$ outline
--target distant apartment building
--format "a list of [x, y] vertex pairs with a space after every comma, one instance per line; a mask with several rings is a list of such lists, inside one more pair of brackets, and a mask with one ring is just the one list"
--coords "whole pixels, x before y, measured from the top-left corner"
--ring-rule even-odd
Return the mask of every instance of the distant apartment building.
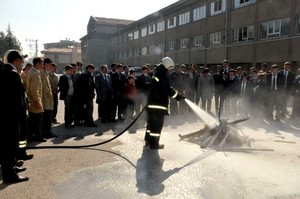
[[129, 24], [133, 22], [132, 20], [115, 19], [99, 17], [95, 17], [91, 16], [88, 23], [87, 28], [87, 34], [81, 38], [82, 60], [84, 65], [93, 64], [97, 67], [104, 63], [108, 64], [111, 60], [108, 58], [110, 57], [108, 47], [108, 41], [111, 35], [121, 30]]
[[[100, 62], [109, 64], [112, 62], [117, 62], [129, 65], [139, 65], [147, 63], [155, 64], [159, 62], [162, 57], [169, 56], [177, 63], [205, 65], [211, 67], [220, 63], [225, 59], [229, 60], [232, 66], [242, 65], [246, 67], [257, 66], [264, 62], [271, 64], [275, 63], [281, 65], [286, 61], [290, 61], [294, 67], [300, 66], [300, 51], [297, 49], [300, 44], [300, 0], [181, 0], [164, 8], [137, 21], [132, 22], [116, 31], [112, 31], [103, 39], [101, 44], [90, 52], [86, 51], [85, 58], [90, 55], [95, 56], [91, 61], [100, 55], [106, 57]], [[92, 45], [97, 45], [95, 40]], [[82, 46], [83, 52], [85, 45]]]
[[71, 41], [67, 39], [65, 40], [61, 40], [60, 42], [52, 43], [48, 43], [44, 44], [44, 48], [45, 49], [40, 52], [45, 56], [43, 57], [48, 57], [54, 61], [58, 66], [58, 72], [62, 72], [65, 66], [69, 64], [78, 62], [82, 62], [81, 51], [81, 45], [79, 42]]

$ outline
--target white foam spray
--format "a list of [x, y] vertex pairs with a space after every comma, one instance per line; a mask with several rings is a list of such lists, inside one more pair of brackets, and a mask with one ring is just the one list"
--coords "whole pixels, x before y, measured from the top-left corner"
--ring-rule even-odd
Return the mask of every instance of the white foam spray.
[[219, 125], [219, 122], [213, 117], [206, 112], [198, 106], [189, 100], [187, 99], [185, 99], [185, 101], [188, 105], [194, 112], [199, 118], [202, 122], [203, 122], [211, 129]]

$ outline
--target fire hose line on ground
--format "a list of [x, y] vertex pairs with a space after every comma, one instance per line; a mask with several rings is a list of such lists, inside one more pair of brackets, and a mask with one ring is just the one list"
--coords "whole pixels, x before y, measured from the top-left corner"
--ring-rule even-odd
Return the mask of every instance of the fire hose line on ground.
[[141, 111], [129, 125], [120, 133], [110, 139], [109, 139], [105, 141], [93, 144], [85, 145], [80, 145], [62, 146], [28, 146], [24, 148], [26, 149], [73, 149], [84, 148], [93, 147], [105, 144], [112, 141], [120, 136], [126, 132], [138, 119], [144, 111], [146, 109], [146, 105]]

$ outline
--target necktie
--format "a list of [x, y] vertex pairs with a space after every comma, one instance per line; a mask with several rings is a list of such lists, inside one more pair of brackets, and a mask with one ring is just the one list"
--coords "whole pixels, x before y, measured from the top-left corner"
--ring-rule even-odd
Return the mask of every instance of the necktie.
[[104, 80], [107, 86], [109, 86], [108, 81], [105, 73], [104, 76]]
[[243, 96], [245, 93], [245, 91], [246, 83], [242, 83], [242, 92], [241, 90]]
[[288, 71], [285, 71], [285, 87], [284, 88], [288, 87], [287, 86], [287, 83]]
[[275, 75], [273, 75], [272, 83], [271, 88], [273, 90], [277, 90], [277, 76]]

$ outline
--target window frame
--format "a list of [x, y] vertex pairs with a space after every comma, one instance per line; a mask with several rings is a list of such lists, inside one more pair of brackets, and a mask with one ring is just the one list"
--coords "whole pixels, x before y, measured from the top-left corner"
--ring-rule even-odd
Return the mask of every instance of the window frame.
[[190, 11], [188, 11], [179, 15], [179, 26], [180, 26], [190, 23]]
[[[239, 43], [253, 41], [254, 39], [255, 34], [254, 31], [254, 25], [247, 25], [249, 26], [238, 27], [232, 30], [232, 34], [233, 34], [232, 38], [232, 42], [235, 43]], [[245, 30], [245, 28], [247, 32], [247, 36], [244, 35]], [[251, 36], [252, 33], [252, 38]], [[240, 36], [241, 35], [243, 36]]]
[[139, 31], [137, 30], [133, 32], [133, 38], [134, 40], [139, 38]]
[[[256, 3], [256, 0], [234, 0], [234, 6], [233, 4], [234, 9], [236, 9], [250, 5]], [[243, 1], [245, 2], [240, 2]]]
[[165, 21], [161, 21], [157, 23], [157, 29], [156, 27], [157, 31], [157, 32], [161, 32], [165, 30]]
[[168, 19], [168, 24], [167, 22], [168, 26], [168, 29], [171, 29], [176, 27], [176, 16], [173, 17]]
[[[212, 2], [211, 3], [211, 14], [210, 12], [211, 16], [217, 15], [226, 11], [226, 1], [228, 0], [216, 0]], [[217, 7], [221, 8], [217, 10], [216, 9]]]
[[180, 39], [180, 49], [188, 49], [189, 42], [189, 38], [182, 38], [184, 39]]
[[141, 29], [141, 37], [146, 37], [147, 35], [147, 29], [148, 31], [147, 27], [145, 27]]
[[210, 33], [210, 45], [214, 46], [217, 45], [221, 45], [222, 43], [222, 33], [221, 31], [219, 32]]
[[206, 17], [206, 5], [205, 5], [198, 7], [194, 9], [193, 10], [193, 21], [197, 21], [203, 19], [207, 18]]
[[168, 44], [168, 51], [174, 51], [175, 49], [175, 41], [169, 41]]
[[153, 25], [148, 26], [148, 35], [151, 35], [155, 33], [155, 28], [156, 28], [155, 24], [151, 24]]
[[141, 48], [141, 56], [145, 56], [148, 55], [148, 48], [149, 47], [145, 46]]
[[203, 45], [203, 36], [201, 35], [196, 35], [198, 36], [194, 36], [193, 40], [193, 44], [195, 48], [202, 47]]
[[[259, 39], [262, 40], [271, 39], [289, 36], [290, 26], [290, 18], [288, 17], [284, 18], [283, 18], [265, 22], [261, 23], [260, 24], [259, 35]], [[286, 31], [284, 28], [286, 25], [288, 29]]]

